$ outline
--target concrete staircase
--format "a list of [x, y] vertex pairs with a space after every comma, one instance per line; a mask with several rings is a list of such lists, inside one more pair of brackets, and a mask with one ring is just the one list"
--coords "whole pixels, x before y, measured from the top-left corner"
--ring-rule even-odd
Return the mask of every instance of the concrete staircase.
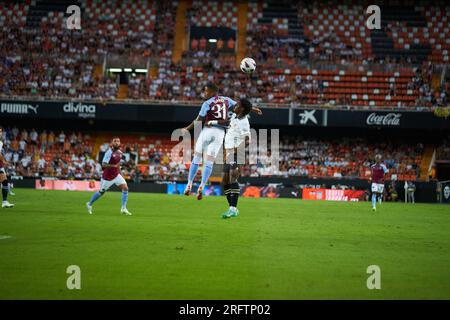
[[118, 90], [117, 95], [117, 99], [126, 99], [128, 95], [128, 85], [126, 84], [120, 84]]
[[244, 57], [245, 59], [246, 49], [247, 26], [248, 18], [248, 1], [242, 1], [244, 2], [239, 2], [238, 7], [238, 14], [237, 23], [238, 27], [237, 34], [237, 41], [236, 62], [236, 67], [239, 68], [240, 62]]
[[188, 9], [192, 6], [192, 0], [180, 0], [177, 8], [175, 29], [174, 40], [174, 46], [172, 56], [172, 61], [175, 63], [181, 59], [183, 51], [185, 51], [188, 47], [189, 43], [188, 41], [185, 26], [186, 28], [186, 13]]
[[104, 72], [103, 67], [103, 65], [99, 64], [94, 67], [93, 73], [93, 77], [99, 79], [103, 79]]
[[424, 154], [422, 160], [422, 162], [420, 168], [420, 174], [419, 179], [422, 181], [428, 181], [430, 172], [429, 168], [430, 169], [431, 168], [434, 161], [434, 159], [433, 155], [435, 151], [435, 146], [433, 145], [428, 145], [425, 147]]
[[440, 88], [441, 84], [441, 80], [442, 76], [441, 72], [434, 72], [432, 76], [432, 78], [431, 85], [432, 89], [437, 90]]
[[148, 72], [148, 76], [153, 79], [157, 78], [158, 76], [158, 67], [156, 66], [150, 66]]

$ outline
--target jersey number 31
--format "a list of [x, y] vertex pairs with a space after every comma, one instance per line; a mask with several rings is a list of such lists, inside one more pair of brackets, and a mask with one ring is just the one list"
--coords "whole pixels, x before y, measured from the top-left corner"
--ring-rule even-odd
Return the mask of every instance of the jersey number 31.
[[224, 103], [217, 103], [219, 104], [214, 104], [212, 107], [212, 111], [216, 119], [226, 119], [227, 117], [227, 109]]

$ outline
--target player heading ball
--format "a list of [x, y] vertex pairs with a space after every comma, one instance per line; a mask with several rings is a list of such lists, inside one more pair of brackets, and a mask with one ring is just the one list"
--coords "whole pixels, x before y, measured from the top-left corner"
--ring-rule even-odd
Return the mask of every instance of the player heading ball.
[[235, 106], [237, 102], [228, 97], [218, 95], [219, 90], [216, 84], [210, 82], [204, 88], [201, 96], [207, 100], [202, 105], [199, 113], [196, 119], [186, 127], [180, 129], [186, 133], [194, 128], [195, 121], [201, 121], [204, 123], [211, 123], [211, 125], [203, 128], [199, 136], [195, 145], [194, 155], [189, 170], [188, 183], [184, 192], [185, 195], [190, 195], [193, 181], [198, 171], [199, 165], [202, 161], [202, 155], [205, 153], [201, 183], [198, 189], [197, 196], [198, 201], [202, 199], [203, 189], [209, 178], [212, 172], [214, 162], [223, 143], [226, 129], [226, 125], [219, 122], [228, 120], [228, 112], [229, 108]]

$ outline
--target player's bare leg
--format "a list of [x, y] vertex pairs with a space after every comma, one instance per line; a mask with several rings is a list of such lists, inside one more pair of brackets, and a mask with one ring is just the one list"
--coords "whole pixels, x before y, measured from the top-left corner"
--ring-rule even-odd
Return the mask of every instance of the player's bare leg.
[[128, 210], [126, 206], [128, 198], [128, 188], [127, 184], [122, 184], [118, 186], [122, 191], [122, 202], [121, 213], [125, 215], [132, 215], [132, 213], [128, 211]]
[[374, 192], [372, 194], [372, 210], [375, 211], [376, 211], [376, 208], [377, 198], [379, 195], [378, 193]]
[[92, 214], [93, 212], [93, 203], [99, 199], [106, 191], [101, 189], [101, 190], [98, 191], [94, 193], [89, 202], [86, 203], [87, 210], [89, 214]]
[[14, 196], [15, 196], [15, 193], [12, 191], [13, 187], [12, 183], [9, 183], [8, 188], [9, 195]]
[[206, 155], [205, 160], [203, 166], [203, 170], [201, 179], [201, 183], [197, 191], [197, 200], [201, 200], [203, 197], [203, 190], [212, 172], [214, 163], [215, 157], [210, 155]]
[[191, 193], [192, 185], [198, 170], [198, 168], [202, 158], [202, 154], [195, 152], [189, 170], [188, 182], [186, 187], [184, 191], [184, 195], [189, 196]]

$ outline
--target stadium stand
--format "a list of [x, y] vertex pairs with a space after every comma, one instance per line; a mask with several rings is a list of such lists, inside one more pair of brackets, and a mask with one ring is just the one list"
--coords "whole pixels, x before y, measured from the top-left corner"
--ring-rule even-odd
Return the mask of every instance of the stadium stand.
[[206, 27], [219, 27], [223, 26], [235, 29], [237, 28], [237, 8], [233, 2], [227, 1], [216, 1], [198, 0], [194, 0], [189, 14], [190, 18], [189, 23], [192, 25]]
[[[301, 176], [369, 179], [370, 175], [370, 164], [377, 153], [381, 154], [389, 170], [388, 178], [402, 181], [418, 179], [424, 148], [422, 144], [415, 145], [395, 142], [373, 143], [366, 139], [358, 138], [349, 138], [320, 140], [297, 137], [286, 137], [281, 140], [280, 151], [281, 164], [279, 169], [275, 170], [261, 162], [243, 167], [243, 176], [257, 177], [262, 176]], [[11, 164], [8, 168], [9, 174], [27, 177], [41, 176], [48, 177], [98, 179], [101, 173], [100, 162], [113, 135], [99, 133], [38, 131], [14, 128], [5, 128], [3, 137], [6, 160]], [[122, 170], [127, 179], [134, 179], [138, 176], [145, 180], [169, 180], [174, 181], [186, 179], [188, 165], [178, 163], [172, 156], [171, 151], [177, 142], [171, 141], [169, 135], [150, 135], [128, 134], [121, 136], [122, 149], [127, 157]], [[443, 146], [442, 149], [445, 153], [448, 147]], [[99, 148], [95, 147], [99, 140]]]
[[450, 137], [447, 137], [436, 149], [436, 160], [445, 160], [449, 161], [450, 159]]
[[423, 145], [419, 144], [415, 146], [408, 144], [400, 144], [392, 142], [386, 143], [370, 143], [365, 139], [345, 138], [337, 140], [319, 140], [297, 137], [282, 139], [280, 147], [281, 166], [273, 172], [273, 167], [262, 164], [246, 166], [243, 171], [244, 175], [257, 177], [267, 175], [325, 177], [341, 178], [342, 177], [368, 179], [370, 175], [370, 162], [377, 153], [381, 154], [389, 170], [388, 179], [401, 180], [417, 180], [423, 153]]
[[[79, 5], [82, 10], [82, 30], [68, 30], [65, 26], [65, 10], [69, 1], [22, 0], [14, 2], [0, 1], [0, 39], [1, 49], [0, 66], [2, 74], [0, 97], [30, 96], [34, 97], [113, 100], [118, 99], [200, 102], [199, 88], [192, 88], [191, 83], [201, 86], [211, 79], [220, 83], [224, 93], [235, 97], [250, 96], [261, 105], [286, 106], [316, 105], [332, 108], [340, 105], [358, 108], [424, 108], [449, 105], [448, 85], [441, 80], [447, 63], [450, 41], [448, 21], [450, 12], [442, 5], [420, 6], [406, 1], [401, 10], [387, 4], [382, 7], [382, 29], [370, 30], [365, 26], [364, 3], [350, 1], [346, 4], [326, 5], [317, 1], [283, 2], [249, 1], [244, 3], [247, 7], [246, 23], [238, 24], [237, 2], [193, 0], [187, 12], [186, 38], [191, 26], [211, 28], [227, 27], [235, 30], [243, 25], [246, 30], [246, 54], [257, 61], [257, 72], [250, 78], [240, 72], [236, 66], [236, 43], [229, 43], [229, 39], [220, 39], [212, 48], [205, 39], [192, 39], [179, 61], [173, 61], [174, 38], [178, 1], [118, 1], [81, 0], [69, 3]], [[114, 61], [135, 61], [148, 70], [147, 75], [129, 74], [125, 77], [108, 72], [106, 68], [113, 66]]]

